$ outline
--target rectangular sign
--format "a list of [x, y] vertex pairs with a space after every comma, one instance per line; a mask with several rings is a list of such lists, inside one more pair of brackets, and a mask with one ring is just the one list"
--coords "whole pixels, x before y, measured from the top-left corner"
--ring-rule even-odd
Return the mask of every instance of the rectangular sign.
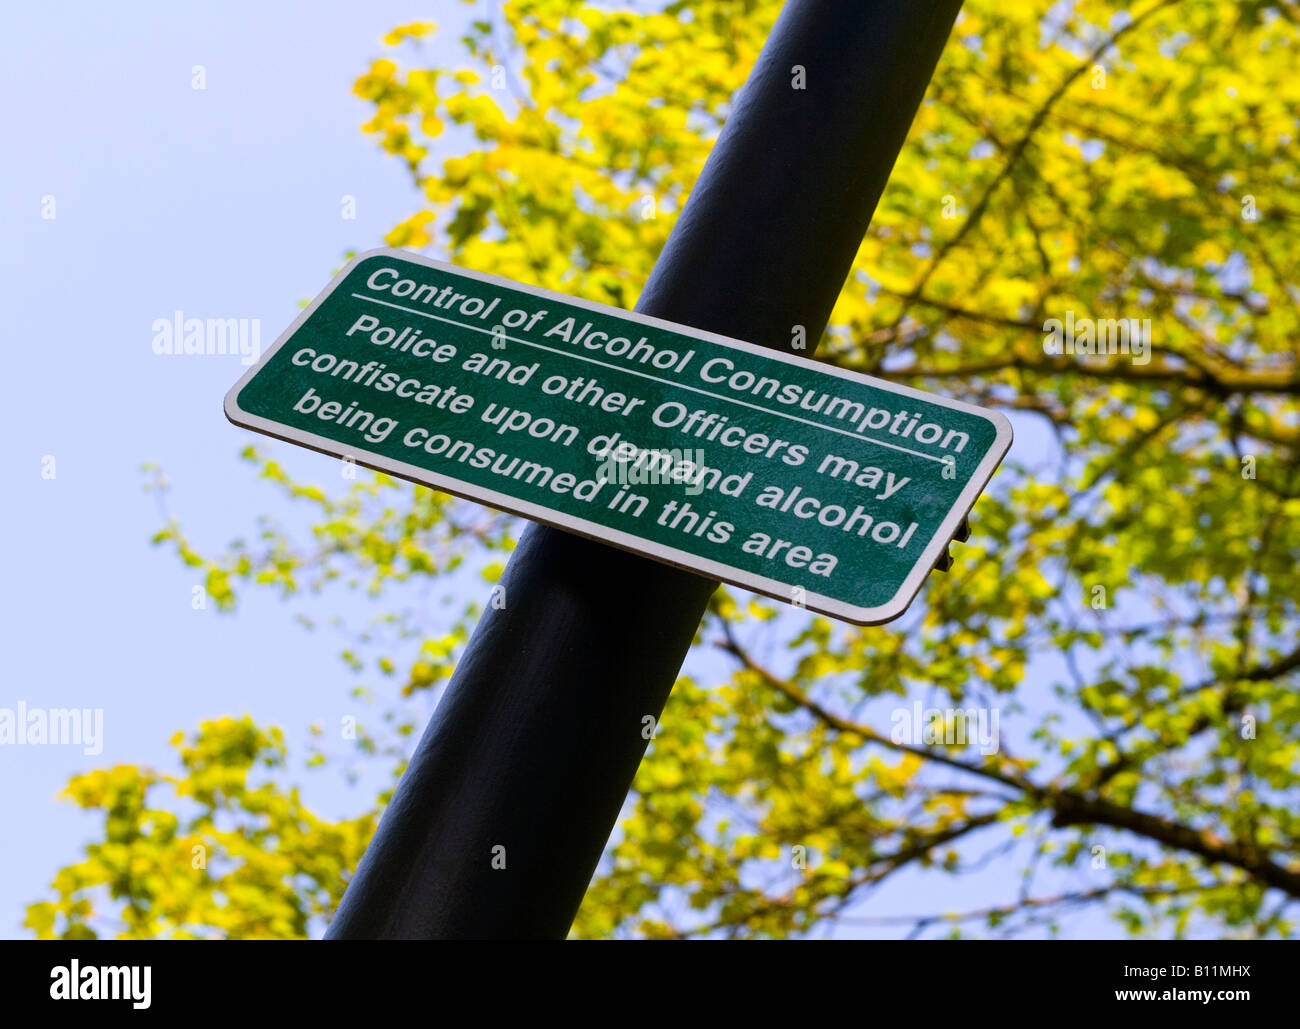
[[879, 624], [903, 614], [1011, 444], [1012, 426], [998, 413], [692, 328], [476, 273], [398, 250], [376, 250], [355, 257], [226, 396], [225, 411], [233, 423], [858, 624]]

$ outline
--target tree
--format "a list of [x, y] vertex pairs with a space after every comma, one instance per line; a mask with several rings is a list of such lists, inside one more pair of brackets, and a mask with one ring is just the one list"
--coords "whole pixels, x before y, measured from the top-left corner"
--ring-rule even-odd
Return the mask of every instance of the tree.
[[[869, 923], [872, 891], [906, 868], [962, 877], [993, 859], [1016, 862], [1025, 883], [1017, 899], [896, 920], [899, 933], [1018, 933], [1094, 905], [1135, 933], [1288, 936], [1300, 886], [1296, 670], [1300, 670], [1300, 394], [1297, 218], [1300, 7], [1201, 0], [1016, 5], [970, 0], [956, 27], [819, 349], [818, 360], [1013, 412], [1022, 446], [974, 510], [974, 536], [899, 623], [861, 630], [724, 589], [714, 597], [696, 648], [729, 662], [715, 682], [685, 676], [675, 688], [625, 813], [573, 929], [576, 936], [787, 935]], [[605, 10], [573, 0], [511, 0], [499, 21], [475, 22], [465, 41], [469, 67], [455, 71], [402, 64], [431, 25], [402, 26], [355, 88], [375, 109], [365, 129], [407, 165], [424, 200], [386, 239], [392, 246], [435, 247], [460, 264], [611, 304], [631, 306], [780, 7], [778, 0], [677, 0], [650, 13]], [[73, 780], [72, 796], [106, 815], [105, 840], [55, 880], [56, 901], [32, 906], [29, 923], [42, 935], [111, 931], [109, 918], [85, 900], [98, 888], [125, 902], [127, 935], [189, 930], [289, 934], [335, 899], [375, 816], [325, 827], [296, 810], [278, 761], [260, 802], [307, 822], [315, 862], [304, 885], [293, 878], [302, 840], [244, 832], [226, 845], [246, 863], [191, 876], [170, 809], [144, 806], [157, 774], [122, 768]], [[467, 561], [492, 582], [517, 528], [509, 518], [377, 475], [338, 495], [293, 481], [267, 453], [247, 452], [262, 474], [315, 512], [310, 541], [265, 526], [258, 541], [207, 558], [173, 520], [157, 537], [208, 573], [211, 592], [228, 608], [244, 587], [370, 589], [381, 607], [398, 583], [440, 579]], [[406, 697], [445, 682], [478, 609], [474, 601], [454, 619], [400, 620], [401, 632], [424, 643], [404, 675], [378, 642], [353, 667], [388, 674]], [[409, 714], [394, 697], [390, 730], [362, 742], [398, 769]], [[965, 711], [1000, 718], [997, 749], [956, 741]], [[196, 739], [239, 780], [253, 742], [227, 753], [211, 725]], [[206, 898], [175, 913], [161, 897], [173, 881], [226, 900], [219, 913]], [[468, 148], [454, 157], [438, 138], [448, 125]], [[202, 775], [186, 760], [182, 791], [201, 789]], [[915, 700], [936, 711], [908, 727]], [[185, 822], [182, 843], [198, 837], [203, 822]], [[241, 722], [248, 741], [273, 738]]]

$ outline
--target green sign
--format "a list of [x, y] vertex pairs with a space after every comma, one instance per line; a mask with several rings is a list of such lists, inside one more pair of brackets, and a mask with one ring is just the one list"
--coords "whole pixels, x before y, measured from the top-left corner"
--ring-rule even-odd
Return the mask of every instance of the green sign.
[[878, 624], [903, 614], [1011, 444], [1012, 426], [998, 413], [691, 328], [475, 273], [399, 251], [378, 249], [354, 258], [227, 395], [224, 409], [234, 423], [858, 624]]

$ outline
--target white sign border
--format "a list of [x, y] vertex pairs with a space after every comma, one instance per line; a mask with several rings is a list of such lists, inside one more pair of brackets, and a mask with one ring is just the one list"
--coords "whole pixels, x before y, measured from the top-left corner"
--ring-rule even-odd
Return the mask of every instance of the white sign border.
[[[1013, 427], [1004, 415], [977, 406], [673, 322], [463, 268], [402, 249], [379, 248], [355, 255], [224, 396], [225, 415], [235, 425], [336, 457], [350, 459], [366, 467], [564, 530], [789, 603], [794, 588], [805, 588], [807, 609], [862, 626], [883, 624], [903, 615], [1011, 446]], [[374, 258], [394, 259], [560, 303], [796, 365], [816, 364], [819, 371], [892, 393], [972, 414], [992, 423], [996, 431], [994, 442], [892, 599], [874, 607], [855, 606], [795, 584], [755, 574], [593, 522], [400, 461], [347, 447], [337, 441], [244, 411], [237, 402], [241, 391], [361, 262]]]

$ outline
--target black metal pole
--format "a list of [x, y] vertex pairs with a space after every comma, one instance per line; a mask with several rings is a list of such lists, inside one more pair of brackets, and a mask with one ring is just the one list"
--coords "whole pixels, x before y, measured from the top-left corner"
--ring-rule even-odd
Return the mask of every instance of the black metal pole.
[[[570, 926], [646, 748], [642, 720], [659, 716], [717, 583], [535, 524], [526, 530], [502, 580], [507, 603], [483, 616], [340, 905], [326, 938], [564, 937]], [[789, 349], [795, 325], [803, 325], [811, 348], [822, 332], [960, 7], [960, 0], [788, 0], [636, 305], [639, 311], [768, 346]]]

